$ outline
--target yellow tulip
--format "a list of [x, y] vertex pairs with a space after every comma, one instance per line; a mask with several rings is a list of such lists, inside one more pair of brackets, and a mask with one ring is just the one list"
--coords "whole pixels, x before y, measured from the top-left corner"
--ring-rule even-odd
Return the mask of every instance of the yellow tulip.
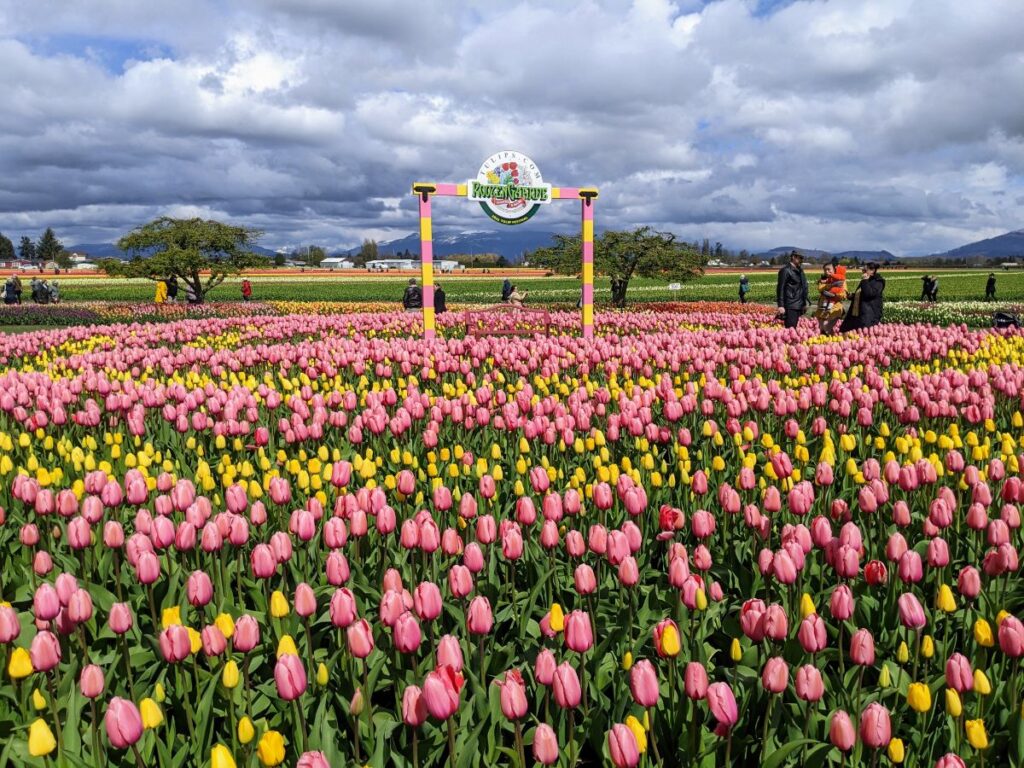
[[987, 734], [983, 719], [967, 720], [965, 726], [968, 740], [972, 747], [979, 750], [987, 749], [989, 745]]
[[951, 613], [956, 610], [956, 602], [951, 589], [947, 584], [942, 584], [939, 589], [937, 596], [936, 603], [937, 607], [944, 612]]
[[160, 683], [156, 683], [154, 690], [154, 697], [155, 701], [161, 703], [165, 700], [166, 696], [164, 686]]
[[257, 754], [261, 763], [266, 766], [276, 766], [283, 762], [285, 754], [285, 749], [283, 737], [279, 732], [273, 730], [269, 730], [260, 738], [257, 749]]
[[915, 682], [908, 685], [907, 699], [909, 706], [917, 712], [922, 713], [930, 711], [932, 705], [930, 689], [925, 683]]
[[642, 754], [646, 752], [647, 746], [647, 741], [646, 732], [643, 726], [635, 716], [629, 715], [626, 719], [625, 724], [633, 734], [636, 739], [638, 747], [638, 751]]
[[293, 640], [291, 635], [282, 635], [280, 640], [277, 644], [277, 658], [280, 658], [289, 652], [293, 656], [299, 656], [299, 649], [295, 647], [295, 641]]
[[954, 717], [959, 717], [962, 713], [962, 703], [959, 695], [957, 691], [948, 687], [945, 692], [946, 713]]
[[152, 698], [144, 698], [140, 703], [139, 707], [142, 721], [144, 728], [151, 729], [158, 727], [162, 723], [164, 719], [161, 708]]
[[35, 688], [32, 695], [32, 700], [33, 706], [37, 711], [45, 709], [47, 706], [46, 700], [38, 688]]
[[623, 654], [621, 666], [623, 670], [628, 671], [632, 667], [633, 661], [633, 657], [631, 652], [627, 651]]
[[808, 616], [816, 613], [816, 609], [813, 600], [809, 594], [805, 592], [801, 597], [800, 608], [802, 618], [806, 618]]
[[704, 589], [698, 588], [695, 595], [695, 607], [697, 611], [703, 611], [707, 609], [708, 603], [707, 597]]
[[318, 666], [316, 676], [317, 683], [321, 686], [327, 686], [329, 679], [329, 674], [327, 666], [321, 662]]
[[990, 682], [985, 673], [980, 668], [974, 670], [973, 677], [974, 691], [980, 695], [989, 695], [992, 690]]
[[232, 617], [226, 613], [220, 613], [215, 619], [215, 625], [219, 628], [226, 639], [231, 639], [234, 633], [235, 626]]
[[891, 686], [891, 676], [889, 669], [887, 665], [883, 665], [879, 677], [879, 683], [882, 688], [887, 688]]
[[239, 669], [237, 663], [233, 660], [228, 660], [225, 664], [222, 673], [222, 683], [226, 689], [234, 689], [239, 683]]
[[976, 642], [983, 647], [992, 647], [994, 644], [994, 636], [990, 624], [984, 619], [978, 618], [974, 624], [973, 631]]
[[1011, 615], [1010, 613], [1005, 610], [1000, 610], [996, 617], [996, 621], [997, 627], [1001, 625], [1002, 621], [1006, 618]]
[[564, 613], [559, 603], [552, 603], [550, 610], [550, 619], [549, 621], [551, 630], [555, 632], [562, 632], [564, 629]]
[[928, 660], [934, 656], [934, 643], [933, 638], [929, 635], [924, 635], [921, 642], [921, 655]]
[[49, 726], [42, 718], [38, 718], [31, 724], [28, 738], [29, 754], [34, 757], [46, 756], [52, 753], [56, 747], [56, 740]]
[[730, 649], [730, 656], [733, 662], [738, 663], [742, 658], [743, 654], [740, 642], [738, 638], [733, 638]]
[[163, 629], [173, 625], [182, 625], [181, 614], [181, 610], [180, 605], [162, 609], [161, 623]]
[[191, 653], [194, 654], [198, 653], [202, 648], [202, 640], [200, 632], [191, 627], [186, 627], [189, 637], [191, 645]]
[[236, 768], [236, 764], [232, 755], [229, 749], [221, 744], [216, 744], [211, 751], [210, 768]]
[[674, 657], [681, 651], [681, 641], [677, 630], [674, 625], [668, 624], [665, 628], [661, 636], [662, 649], [665, 656]]
[[287, 599], [281, 591], [276, 590], [271, 594], [270, 611], [272, 616], [279, 619], [289, 615], [290, 609]]
[[897, 661], [901, 664], [906, 664], [909, 659], [909, 650], [907, 645], [905, 641], [901, 641], [897, 651]]
[[897, 738], [892, 738], [888, 746], [887, 751], [888, 756], [891, 761], [896, 764], [900, 764], [904, 761], [905, 757], [904, 745], [901, 739]]
[[239, 741], [243, 744], [247, 744], [251, 742], [254, 737], [255, 733], [254, 727], [252, 722], [248, 716], [243, 716], [239, 721], [237, 729]]
[[8, 664], [8, 674], [12, 680], [19, 680], [31, 675], [34, 671], [28, 651], [20, 647], [16, 647], [11, 653]]

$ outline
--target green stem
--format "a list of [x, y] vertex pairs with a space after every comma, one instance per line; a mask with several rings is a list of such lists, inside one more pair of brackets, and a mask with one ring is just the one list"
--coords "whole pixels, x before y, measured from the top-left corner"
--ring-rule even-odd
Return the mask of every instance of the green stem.
[[455, 752], [456, 746], [453, 721], [450, 716], [447, 721], [447, 728], [450, 764], [451, 768], [456, 768], [456, 754]]

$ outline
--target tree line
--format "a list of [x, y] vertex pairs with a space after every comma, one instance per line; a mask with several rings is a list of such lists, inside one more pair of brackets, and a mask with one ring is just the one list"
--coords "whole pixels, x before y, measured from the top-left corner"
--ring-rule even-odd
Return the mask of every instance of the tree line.
[[0, 261], [14, 261], [16, 257], [28, 263], [39, 263], [40, 266], [48, 262], [55, 262], [61, 269], [69, 269], [72, 265], [71, 255], [65, 251], [61, 242], [56, 236], [53, 229], [48, 226], [37, 242], [26, 236], [21, 237], [16, 253], [14, 243], [7, 237], [0, 232]]

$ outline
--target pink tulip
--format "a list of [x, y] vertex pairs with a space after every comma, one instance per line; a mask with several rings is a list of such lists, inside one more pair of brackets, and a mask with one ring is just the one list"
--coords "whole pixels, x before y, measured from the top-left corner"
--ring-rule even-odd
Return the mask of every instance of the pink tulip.
[[33, 610], [36, 620], [49, 621], [55, 618], [60, 613], [61, 607], [61, 602], [57, 591], [53, 586], [48, 583], [42, 583], [35, 591], [33, 598]]
[[194, 607], [201, 607], [206, 605], [213, 599], [213, 586], [210, 578], [204, 571], [198, 570], [190, 574], [187, 583], [187, 599], [190, 605]]
[[109, 703], [104, 719], [105, 728], [111, 744], [115, 749], [123, 750], [136, 744], [142, 736], [143, 726], [140, 712], [133, 702], [115, 696]]
[[253, 650], [260, 642], [260, 630], [258, 622], [250, 615], [245, 614], [235, 621], [235, 630], [232, 640], [233, 645], [235, 649], [243, 653], [247, 653]]
[[689, 662], [686, 667], [684, 673], [684, 688], [687, 696], [693, 700], [701, 700], [706, 697], [709, 685], [709, 681], [705, 667], [700, 662]]
[[593, 634], [589, 614], [583, 611], [576, 610], [571, 612], [565, 617], [564, 626], [565, 643], [568, 648], [578, 653], [586, 653], [593, 645]]
[[797, 633], [800, 644], [806, 653], [819, 653], [827, 647], [827, 634], [825, 623], [817, 613], [807, 615], [802, 621]]
[[613, 765], [617, 768], [635, 768], [639, 763], [640, 757], [639, 748], [635, 734], [624, 724], [614, 724], [608, 734], [607, 738], [609, 751]]
[[898, 606], [900, 619], [902, 624], [909, 629], [920, 629], [924, 627], [927, 622], [923, 608], [917, 598], [913, 593], [908, 592], [901, 594], [898, 600]]
[[581, 595], [587, 595], [593, 593], [596, 589], [596, 577], [592, 567], [585, 563], [582, 563], [576, 567], [574, 574], [574, 582], [577, 592]]
[[552, 689], [556, 703], [563, 709], [573, 709], [579, 706], [582, 693], [579, 678], [575, 669], [568, 662], [564, 662], [555, 669], [552, 685]]
[[330, 764], [325, 754], [319, 751], [304, 752], [299, 758], [296, 764], [296, 768], [331, 768]]
[[227, 641], [223, 633], [217, 625], [209, 625], [204, 627], [200, 634], [204, 655], [209, 658], [220, 656], [226, 649]]
[[848, 714], [842, 710], [838, 710], [832, 716], [830, 721], [829, 736], [831, 743], [841, 751], [846, 752], [852, 749], [856, 740], [856, 735], [853, 724]]
[[346, 628], [348, 646], [350, 653], [357, 658], [365, 658], [374, 650], [374, 642], [371, 628], [368, 622], [364, 619], [359, 619]]
[[822, 698], [824, 691], [824, 686], [822, 677], [820, 672], [814, 665], [804, 665], [797, 670], [795, 678], [795, 688], [798, 698], [810, 702], [817, 702]]
[[852, 617], [854, 609], [854, 598], [849, 586], [845, 584], [841, 584], [833, 591], [830, 604], [830, 609], [833, 617], [840, 621], [844, 621], [848, 620]]
[[347, 588], [338, 588], [333, 594], [329, 606], [329, 611], [332, 623], [336, 628], [347, 628], [357, 619], [358, 613], [354, 594]]
[[717, 732], [720, 736], [726, 734], [738, 720], [738, 708], [733, 692], [727, 683], [717, 682], [709, 685], [707, 691], [707, 699], [710, 711], [718, 722]]
[[305, 669], [300, 658], [292, 654], [284, 654], [277, 659], [274, 672], [275, 681], [279, 697], [286, 701], [291, 701], [300, 697], [307, 690], [307, 679]]
[[516, 720], [523, 718], [528, 710], [528, 705], [525, 685], [522, 676], [518, 670], [513, 669], [506, 672], [503, 680], [496, 682], [500, 687], [500, 702], [502, 711], [507, 719]]
[[1012, 658], [1018, 658], [1024, 655], [1024, 624], [1014, 616], [1007, 616], [1000, 624], [998, 630], [998, 639], [1001, 650], [1008, 656]]
[[460, 598], [464, 598], [470, 594], [473, 590], [473, 578], [471, 572], [466, 566], [456, 564], [450, 568], [448, 575], [449, 588], [453, 596]]
[[90, 699], [96, 699], [103, 693], [105, 681], [102, 669], [93, 663], [84, 667], [81, 672], [79, 681], [79, 685], [82, 695]]
[[548, 649], [542, 649], [538, 654], [535, 661], [535, 678], [542, 684], [546, 686], [552, 685], [557, 664], [553, 653]]
[[0, 606], [0, 644], [10, 644], [19, 637], [21, 631], [21, 627], [17, 612], [11, 606]]
[[487, 598], [482, 596], [478, 596], [471, 601], [467, 615], [467, 627], [471, 634], [480, 635], [484, 635], [489, 634], [493, 626], [493, 617], [490, 604]]
[[543, 765], [554, 765], [559, 757], [559, 746], [557, 740], [557, 736], [551, 726], [545, 723], [541, 723], [537, 727], [534, 734], [533, 749], [534, 758]]
[[438, 720], [446, 720], [458, 710], [460, 693], [463, 683], [462, 675], [450, 667], [442, 665], [428, 674], [423, 685], [422, 696], [429, 714]]
[[133, 618], [130, 606], [126, 603], [114, 603], [111, 607], [110, 613], [108, 617], [108, 625], [115, 634], [122, 635], [128, 632], [131, 628], [133, 624]]
[[862, 666], [870, 666], [874, 664], [875, 656], [874, 640], [870, 630], [863, 628], [856, 631], [851, 638], [850, 643], [850, 657], [853, 662]]
[[462, 670], [464, 661], [461, 646], [457, 638], [452, 635], [444, 635], [439, 640], [436, 653], [436, 660], [437, 666], [448, 666], [458, 672]]
[[659, 699], [659, 686], [657, 673], [652, 663], [645, 659], [636, 662], [630, 669], [630, 688], [633, 699], [639, 705], [645, 708], [655, 707]]
[[960, 694], [973, 689], [973, 673], [970, 663], [966, 657], [959, 653], [954, 653], [948, 658], [945, 668], [945, 677], [947, 686]]
[[406, 611], [398, 617], [392, 628], [393, 638], [395, 646], [399, 652], [409, 654], [417, 651], [422, 641], [422, 633], [419, 623], [414, 615], [410, 611]]
[[164, 659], [169, 663], [178, 663], [188, 658], [191, 654], [191, 640], [185, 627], [178, 625], [171, 625], [162, 631], [159, 636], [159, 646]]
[[403, 691], [402, 710], [403, 722], [410, 727], [417, 727], [427, 720], [428, 713], [422, 691], [418, 686], [410, 685]]
[[788, 684], [789, 674], [788, 664], [780, 657], [771, 657], [766, 663], [762, 672], [762, 684], [765, 689], [772, 693], [780, 693], [784, 691]]
[[937, 759], [934, 768], [966, 768], [966, 763], [957, 755], [953, 753], [949, 753]]
[[892, 738], [890, 716], [888, 709], [877, 702], [871, 702], [862, 713], [860, 721], [860, 735], [864, 744], [871, 748], [880, 749], [887, 747]]
[[57, 667], [61, 660], [61, 650], [59, 640], [52, 632], [44, 630], [37, 633], [31, 642], [29, 651], [33, 669], [38, 672], [46, 672]]

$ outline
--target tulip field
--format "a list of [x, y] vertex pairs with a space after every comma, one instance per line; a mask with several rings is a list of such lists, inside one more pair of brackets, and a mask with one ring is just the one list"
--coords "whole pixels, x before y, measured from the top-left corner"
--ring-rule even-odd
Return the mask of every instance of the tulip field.
[[493, 319], [495, 336], [464, 337], [456, 316], [441, 316], [437, 340], [423, 341], [419, 316], [397, 312], [254, 314], [73, 327], [0, 337], [0, 766], [199, 768], [397, 766], [886, 766], [1002, 766], [1024, 764], [1024, 594], [1018, 579], [1024, 480], [1024, 333], [917, 324], [881, 325], [859, 334], [823, 338], [812, 319], [785, 331], [764, 307], [676, 305], [657, 311], [597, 312], [595, 339], [581, 338], [577, 313], [552, 312], [550, 334], [533, 333], [535, 317], [512, 309]]

